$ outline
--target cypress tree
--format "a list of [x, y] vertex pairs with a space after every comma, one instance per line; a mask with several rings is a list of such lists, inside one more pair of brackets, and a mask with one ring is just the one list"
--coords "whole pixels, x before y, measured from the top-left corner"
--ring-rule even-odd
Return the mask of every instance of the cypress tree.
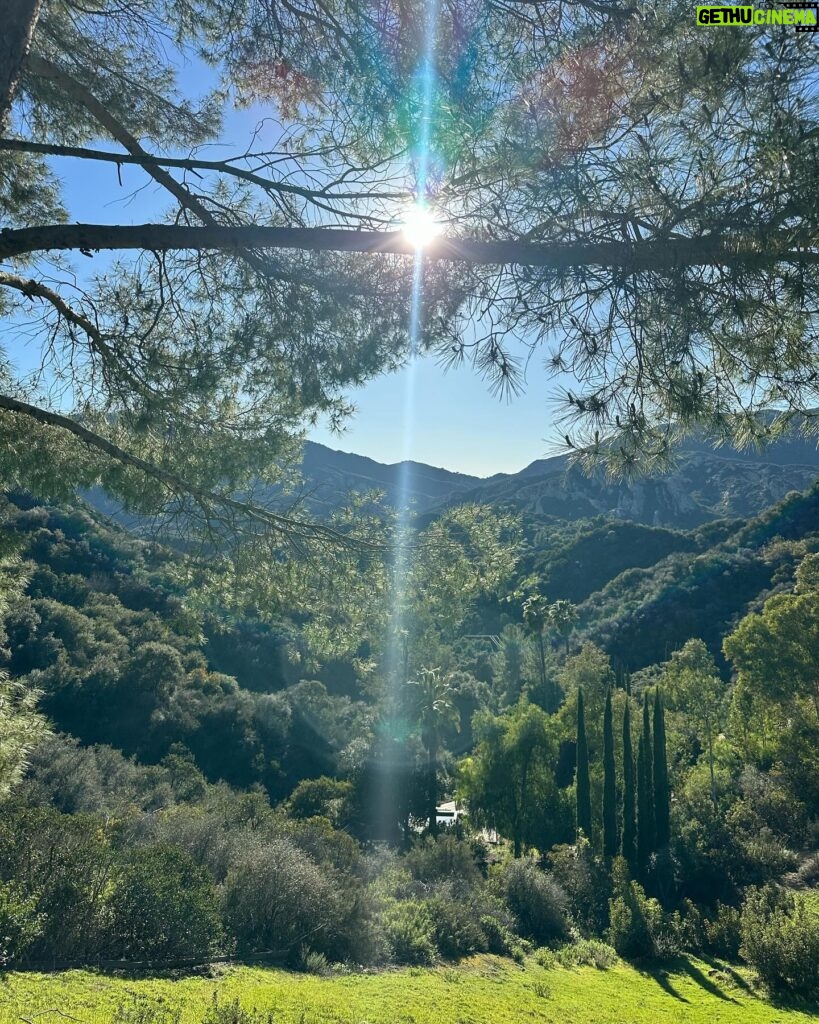
[[630, 706], [628, 700], [625, 707], [623, 722], [623, 819], [621, 853], [633, 871], [636, 864], [637, 849], [636, 820], [636, 802], [635, 769], [632, 743], [630, 719]]
[[582, 688], [578, 688], [577, 701], [577, 731], [576, 754], [576, 825], [578, 833], [582, 831], [590, 842], [592, 841], [592, 824], [588, 750], [586, 737], [584, 704]]
[[645, 875], [649, 861], [651, 850], [649, 843], [649, 831], [646, 826], [650, 813], [651, 807], [646, 787], [645, 738], [641, 731], [638, 741], [637, 768], [637, 818], [636, 841], [636, 856], [638, 873], [641, 877]]
[[653, 753], [649, 699], [648, 692], [644, 692], [642, 729], [644, 742], [644, 758], [645, 786], [647, 803], [645, 827], [647, 847], [650, 854], [656, 849], [656, 820], [654, 790]]
[[655, 692], [653, 715], [653, 737], [654, 741], [653, 760], [653, 774], [656, 832], [655, 839], [656, 849], [663, 849], [670, 844], [670, 798], [668, 781], [667, 754], [663, 704], [659, 690]]
[[618, 844], [616, 786], [616, 779], [611, 688], [607, 692], [603, 723], [603, 803], [602, 810], [603, 832], [603, 854], [607, 859], [617, 856]]

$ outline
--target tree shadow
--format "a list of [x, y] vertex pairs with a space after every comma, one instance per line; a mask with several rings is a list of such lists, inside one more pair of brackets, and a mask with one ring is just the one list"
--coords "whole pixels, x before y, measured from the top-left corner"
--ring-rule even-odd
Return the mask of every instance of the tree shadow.
[[702, 988], [710, 994], [719, 999], [736, 1004], [738, 1001], [731, 996], [727, 995], [720, 987], [699, 969], [696, 965], [686, 958], [680, 958], [679, 963], [679, 968]]
[[733, 984], [749, 995], [756, 995], [752, 986], [737, 970], [728, 963], [716, 959], [710, 955], [699, 952], [697, 955], [699, 959], [706, 963], [714, 970], [729, 976]]
[[655, 981], [665, 992], [674, 998], [684, 1003], [689, 1003], [690, 1001], [676, 990], [672, 984], [668, 976], [668, 971], [664, 968], [657, 968], [648, 969], [644, 968], [639, 972]]

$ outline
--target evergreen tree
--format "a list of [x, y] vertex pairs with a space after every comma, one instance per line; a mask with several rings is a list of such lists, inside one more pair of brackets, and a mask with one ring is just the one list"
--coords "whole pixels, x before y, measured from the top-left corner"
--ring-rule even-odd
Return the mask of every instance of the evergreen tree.
[[625, 708], [623, 722], [623, 813], [621, 853], [631, 868], [635, 867], [637, 855], [635, 771], [630, 722], [630, 705], [627, 701]]
[[655, 693], [653, 712], [653, 737], [654, 741], [653, 760], [653, 773], [655, 816], [655, 847], [662, 850], [670, 844], [670, 799], [668, 779], [666, 740], [664, 718], [664, 710], [659, 688]]
[[656, 824], [653, 762], [653, 747], [648, 692], [644, 693], [642, 729], [644, 744], [645, 789], [647, 801], [647, 806], [645, 826], [647, 848], [650, 853], [656, 849]]
[[589, 772], [588, 749], [586, 737], [584, 704], [582, 688], [579, 688], [577, 698], [577, 732], [576, 755], [576, 825], [578, 833], [583, 832], [587, 839], [592, 840], [592, 822]]
[[643, 704], [643, 723], [638, 745], [637, 774], [637, 862], [640, 873], [644, 875], [648, 866], [650, 857], [655, 848], [656, 819], [654, 806], [652, 741], [647, 694]]
[[603, 725], [603, 805], [602, 811], [603, 825], [603, 853], [605, 858], [612, 858], [617, 855], [618, 841], [616, 794], [616, 775], [614, 745], [611, 691], [609, 688], [606, 698]]

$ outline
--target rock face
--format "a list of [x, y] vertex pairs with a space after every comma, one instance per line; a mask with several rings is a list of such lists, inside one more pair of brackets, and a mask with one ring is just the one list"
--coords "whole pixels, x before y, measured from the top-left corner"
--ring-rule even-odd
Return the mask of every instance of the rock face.
[[550, 465], [541, 475], [520, 474], [480, 486], [462, 495], [460, 499], [507, 505], [519, 511], [572, 520], [605, 514], [650, 525], [689, 529], [718, 518], [752, 516], [780, 500], [790, 491], [806, 489], [819, 477], [819, 459], [815, 465], [783, 465], [720, 457], [714, 454], [682, 453], [676, 468], [667, 475], [628, 482], [612, 482], [600, 474], [589, 477], [576, 467]]

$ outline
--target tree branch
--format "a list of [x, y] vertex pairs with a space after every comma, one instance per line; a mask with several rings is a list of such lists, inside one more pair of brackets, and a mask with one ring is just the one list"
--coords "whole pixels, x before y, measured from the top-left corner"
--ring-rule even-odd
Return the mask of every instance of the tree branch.
[[[770, 234], [762, 244], [758, 236], [737, 234], [622, 242], [584, 242], [528, 243], [515, 240], [483, 241], [440, 237], [422, 250], [425, 260], [448, 260], [480, 265], [523, 265], [555, 270], [593, 266], [619, 268], [628, 273], [643, 270], [665, 271], [700, 266], [720, 266], [750, 269], [770, 267], [780, 263], [811, 265], [819, 264], [819, 238], [795, 242], [793, 231]], [[359, 231], [346, 229], [273, 227], [254, 225], [219, 225], [197, 226], [158, 224], [123, 225], [68, 224], [0, 230], [0, 259], [9, 259], [30, 253], [51, 250], [77, 250], [87, 254], [92, 250], [219, 250], [243, 253], [250, 249], [287, 249], [415, 256], [416, 250], [402, 232]]]
[[330, 527], [278, 514], [267, 509], [226, 495], [204, 490], [172, 472], [136, 456], [70, 418], [0, 393], [0, 409], [27, 417], [45, 425], [56, 427], [71, 434], [89, 446], [118, 462], [136, 469], [167, 486], [175, 496], [189, 496], [195, 500], [208, 520], [212, 518], [214, 508], [222, 508], [278, 533], [290, 543], [296, 545], [300, 542], [322, 541], [336, 547], [358, 547], [377, 548], [373, 544], [351, 539]]
[[[298, 197], [314, 203], [331, 212], [339, 212], [326, 204], [337, 202], [349, 202], [365, 199], [375, 199], [381, 201], [407, 201], [408, 195], [407, 191], [389, 192], [376, 192], [372, 190], [335, 192], [331, 187], [312, 189], [287, 182], [276, 181], [244, 168], [237, 167], [229, 160], [207, 160], [196, 158], [175, 158], [145, 153], [141, 156], [132, 153], [122, 154], [80, 147], [41, 143], [23, 139], [0, 138], [0, 151], [24, 152], [113, 163], [118, 165], [133, 164], [145, 168], [149, 165], [176, 168], [195, 172], [204, 170], [229, 175], [256, 185], [266, 192], [280, 192]], [[344, 212], [343, 216], [367, 219], [369, 215]], [[260, 158], [260, 154], [248, 154], [238, 159]]]
[[70, 307], [57, 292], [45, 285], [32, 279], [28, 279], [0, 270], [0, 285], [6, 286], [21, 292], [24, 296], [41, 298], [48, 302], [69, 322], [80, 328], [88, 337], [93, 347], [106, 357], [113, 359], [113, 353], [96, 325], [89, 318]]
[[[27, 62], [27, 69], [41, 77], [57, 82], [67, 95], [86, 108], [92, 115], [141, 165], [148, 174], [176, 198], [182, 207], [195, 215], [205, 226], [217, 226], [219, 222], [203, 202], [154, 161], [130, 132], [88, 89], [57, 65], [33, 54]], [[268, 266], [266, 262], [253, 252], [243, 251], [242, 258], [263, 276], [277, 276], [276, 268]]]
[[41, 0], [6, 0], [3, 18], [3, 30], [0, 36], [0, 132], [5, 130], [21, 71], [28, 55], [33, 35], [40, 12]]

